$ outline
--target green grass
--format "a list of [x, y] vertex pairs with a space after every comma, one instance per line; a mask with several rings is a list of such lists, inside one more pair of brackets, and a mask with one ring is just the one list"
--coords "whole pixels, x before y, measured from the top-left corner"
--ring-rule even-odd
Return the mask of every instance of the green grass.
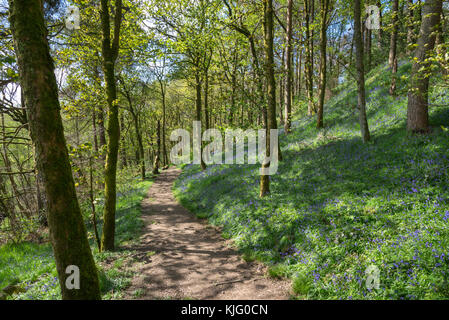
[[[448, 179], [449, 157], [449, 134], [440, 128], [449, 124], [449, 98], [446, 90], [433, 80], [430, 96], [431, 103], [445, 106], [433, 106], [430, 111], [433, 130], [431, 135], [409, 137], [405, 133], [407, 77], [411, 64], [401, 63], [399, 68], [398, 97], [392, 97], [387, 93], [391, 74], [386, 66], [380, 66], [367, 75], [367, 113], [373, 141], [365, 145], [361, 142], [356, 105], [357, 97], [354, 81], [340, 86], [337, 94], [324, 106], [326, 129], [319, 132], [315, 129], [315, 117], [298, 116], [295, 120], [295, 128], [290, 135], [280, 137], [284, 161], [280, 164], [278, 173], [270, 178], [271, 195], [262, 199], [258, 198], [259, 178], [257, 165], [211, 165], [203, 173], [197, 165], [186, 165], [173, 190], [181, 203], [201, 217], [207, 217], [212, 224], [222, 226], [224, 238], [232, 238], [246, 256], [254, 257], [270, 265], [269, 275], [291, 277], [293, 289], [300, 299], [449, 299], [449, 194]], [[365, 271], [372, 264], [380, 269], [380, 290], [367, 290]]]
[[[10, 299], [60, 299], [60, 289], [51, 244], [38, 244], [26, 242], [15, 244], [0, 245], [0, 289], [16, 281], [27, 291], [13, 296]], [[151, 180], [141, 181], [137, 178], [118, 184], [117, 212], [116, 217], [116, 246], [120, 247], [134, 242], [138, 240], [143, 223], [140, 217], [140, 204], [152, 182]], [[126, 264], [131, 262], [131, 252], [127, 250], [118, 250], [114, 252], [105, 252], [99, 253], [95, 243], [92, 227], [88, 218], [90, 214], [86, 209], [83, 213], [87, 222], [88, 233], [92, 249], [99, 271], [100, 283], [103, 299], [120, 298], [122, 290], [128, 286], [132, 277], [131, 272], [126, 269]], [[113, 261], [112, 266], [107, 268], [101, 267], [101, 263], [106, 261]], [[97, 213], [102, 213], [101, 199], [97, 208]], [[101, 223], [99, 227], [101, 235]]]

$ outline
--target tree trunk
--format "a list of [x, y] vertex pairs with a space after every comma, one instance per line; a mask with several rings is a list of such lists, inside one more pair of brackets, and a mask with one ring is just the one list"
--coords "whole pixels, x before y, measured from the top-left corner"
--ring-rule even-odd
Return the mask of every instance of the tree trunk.
[[393, 0], [393, 4], [392, 8], [393, 12], [393, 28], [390, 41], [389, 64], [389, 65], [392, 70], [392, 78], [389, 91], [390, 95], [394, 95], [396, 88], [396, 83], [397, 63], [397, 41], [398, 33], [399, 25], [398, 27], [399, 16], [398, 18], [399, 12], [399, 0]]
[[417, 48], [414, 54], [414, 61], [410, 78], [410, 87], [408, 95], [407, 124], [407, 131], [411, 133], [425, 133], [429, 132], [428, 110], [428, 92], [430, 71], [429, 73], [430, 62], [428, 60], [429, 54], [434, 48], [436, 36], [436, 29], [440, 21], [442, 9], [442, 0], [427, 0], [424, 5], [422, 11], [422, 19]]
[[285, 99], [284, 103], [285, 105], [284, 128], [286, 133], [289, 133], [291, 129], [291, 120], [292, 98], [292, 72], [293, 74], [292, 65], [292, 20], [293, 4], [293, 0], [288, 0], [287, 7], [287, 19], [286, 42], [285, 67], [285, 73], [286, 77], [285, 84]]
[[162, 141], [162, 161], [164, 166], [168, 164], [168, 160], [166, 148], [165, 134], [166, 130], [166, 86], [162, 79], [160, 83], [162, 99], [162, 131], [161, 135]]
[[97, 131], [97, 126], [96, 111], [94, 106], [92, 109], [92, 130], [94, 150], [98, 155], [99, 148], [98, 144], [98, 140], [97, 135], [98, 135]]
[[119, 118], [117, 100], [117, 93], [115, 71], [115, 63], [118, 55], [120, 27], [122, 16], [122, 0], [116, 0], [114, 23], [114, 36], [111, 44], [111, 37], [109, 9], [109, 0], [101, 0], [101, 8], [102, 42], [103, 68], [105, 79], [106, 91], [108, 107], [108, 136], [107, 151], [105, 169], [105, 201], [103, 219], [104, 223], [101, 244], [102, 250], [114, 250], [116, 201], [116, 176], [120, 134]]
[[91, 215], [92, 223], [94, 230], [95, 239], [99, 250], [101, 249], [101, 244], [97, 226], [96, 208], [95, 205], [94, 187], [93, 178], [93, 174], [92, 155], [89, 159], [89, 195], [91, 207]]
[[358, 89], [358, 97], [359, 119], [362, 137], [364, 142], [368, 142], [370, 139], [370, 135], [367, 121], [366, 110], [365, 88], [364, 65], [364, 60], [363, 47], [361, 31], [361, 0], [355, 0], [353, 5], [354, 13], [354, 41], [356, 52], [357, 85]]
[[324, 99], [325, 99], [327, 63], [326, 59], [327, 39], [327, 25], [329, 5], [329, 0], [320, 0], [321, 9], [320, 12], [321, 17], [320, 30], [320, 76], [319, 91], [319, 100], [317, 116], [317, 130], [324, 127], [323, 119]]
[[367, 37], [365, 38], [366, 44], [366, 56], [367, 68], [368, 72], [371, 68], [372, 60], [372, 30], [367, 28], [366, 29], [365, 36]]
[[209, 75], [208, 68], [206, 68], [205, 73], [205, 80], [204, 97], [204, 101], [205, 121], [205, 128], [206, 130], [210, 128], [209, 117]]
[[[126, 136], [121, 134], [121, 138], [122, 148], [120, 149], [121, 167], [124, 168], [128, 166], [127, 151], [126, 146], [125, 148], [126, 142]], [[121, 132], [124, 132], [126, 127], [125, 128], [125, 124], [124, 111], [120, 112], [120, 128]]]
[[282, 56], [281, 71], [279, 77], [279, 110], [280, 124], [283, 125], [284, 123], [284, 112], [285, 92], [285, 85], [284, 87], [285, 79], [284, 73], [285, 71], [285, 50], [283, 50]]
[[377, 6], [379, 9], [379, 26], [377, 44], [379, 49], [382, 49], [383, 29], [382, 31], [382, 7], [381, 0], [377, 0]]
[[[274, 36], [273, 33], [273, 9], [272, 0], [263, 0], [264, 12], [264, 46], [266, 62], [265, 63], [265, 72], [267, 84], [267, 111], [266, 134], [266, 156], [270, 158], [270, 139], [271, 129], [277, 129], [276, 118], [276, 86], [274, 72], [274, 64], [273, 41]], [[269, 183], [269, 175], [261, 175], [260, 184], [260, 197], [264, 197], [270, 192]], [[262, 167], [266, 168], [270, 167], [270, 163], [264, 163]]]
[[[38, 169], [42, 172], [47, 199], [48, 211], [48, 222], [63, 299], [101, 299], [98, 276], [89, 244], [86, 230], [79, 207], [64, 134], [58, 97], [58, 89], [54, 72], [54, 66], [50, 54], [41, 1], [10, 0], [10, 20], [18, 62], [21, 86], [24, 93], [31, 135], [36, 149]], [[69, 275], [66, 271], [67, 267], [75, 264], [79, 269], [80, 289], [67, 289], [66, 280]]]
[[159, 174], [159, 166], [161, 147], [161, 137], [160, 139], [161, 134], [160, 129], [161, 125], [160, 124], [160, 120], [158, 120], [157, 123], [157, 149], [156, 154], [153, 165], [153, 169], [152, 173], [155, 174]]
[[[196, 83], [195, 88], [196, 86], [196, 116], [195, 120], [201, 122], [201, 115], [202, 105], [201, 94], [202, 88], [201, 81], [199, 73], [199, 71], [197, 71], [195, 75]], [[201, 167], [203, 171], [204, 170], [206, 169], [206, 165], [203, 160], [202, 153], [202, 145], [201, 136], [199, 143], [198, 141], [200, 148]], [[202, 135], [202, 132], [200, 132], [200, 135]]]
[[308, 104], [308, 114], [309, 116], [313, 115], [314, 110], [313, 97], [313, 42], [310, 27], [311, 21], [311, 11], [314, 10], [309, 7], [311, 7], [310, 0], [305, 0], [305, 13], [306, 35], [306, 58], [305, 67], [307, 92]]
[[392, 24], [393, 26], [391, 34], [390, 43], [389, 60], [389, 64], [390, 68], [394, 68], [394, 62], [396, 58], [397, 46], [398, 27], [399, 9], [399, 0], [392, 0]]
[[298, 48], [298, 53], [297, 53], [299, 57], [298, 62], [297, 82], [297, 96], [300, 97], [301, 97], [302, 81], [301, 77], [302, 71], [301, 72], [302, 66], [302, 50]]
[[407, 9], [408, 13], [407, 22], [407, 55], [411, 55], [412, 53], [412, 49], [411, 51], [412, 46], [415, 42], [415, 36], [414, 19], [413, 0], [408, 0], [407, 5]]
[[141, 131], [139, 123], [139, 118], [137, 113], [132, 103], [131, 97], [128, 93], [126, 98], [127, 98], [130, 111], [131, 115], [133, 119], [137, 142], [138, 148], [138, 163], [140, 164], [141, 170], [141, 177], [143, 181], [145, 178], [145, 174], [146, 170], [145, 165], [145, 156], [143, 142]]

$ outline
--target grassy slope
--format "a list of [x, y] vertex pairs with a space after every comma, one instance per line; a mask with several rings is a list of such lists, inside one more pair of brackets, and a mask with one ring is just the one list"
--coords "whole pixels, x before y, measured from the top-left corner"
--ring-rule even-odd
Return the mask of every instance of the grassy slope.
[[[294, 290], [300, 298], [337, 299], [404, 299], [449, 298], [449, 191], [448, 186], [449, 150], [449, 133], [442, 130], [439, 125], [449, 125], [449, 108], [431, 107], [431, 120], [434, 130], [432, 135], [408, 138], [405, 133], [406, 105], [406, 78], [410, 69], [410, 64], [401, 64], [397, 98], [390, 97], [387, 90], [391, 75], [386, 66], [380, 66], [369, 74], [367, 80], [368, 116], [373, 142], [365, 145], [361, 142], [356, 105], [355, 82], [341, 87], [338, 94], [325, 107], [326, 130], [317, 135], [314, 118], [299, 117], [292, 135], [280, 137], [284, 159], [277, 174], [271, 177], [271, 195], [263, 200], [258, 198], [259, 177], [257, 165], [211, 166], [204, 172], [194, 165], [187, 165], [175, 185], [175, 192], [182, 203], [201, 217], [208, 217], [211, 223], [223, 226], [223, 236], [234, 240], [247, 257], [260, 259], [271, 265], [270, 275], [292, 277]], [[380, 290], [367, 290], [365, 270], [372, 264], [380, 269]], [[445, 89], [432, 86], [431, 102], [437, 104], [449, 104], [449, 98]]]
[[[11, 297], [15, 299], [61, 299], [52, 249], [49, 244], [37, 244], [25, 242], [23, 243], [0, 246], [0, 289], [15, 280], [19, 281], [27, 292]], [[116, 244], [120, 246], [136, 240], [143, 224], [140, 218], [140, 204], [152, 182], [134, 180], [118, 185], [117, 215], [116, 220]], [[94, 241], [92, 227], [88, 225], [88, 233], [91, 240], [91, 244], [95, 259], [99, 268], [100, 284], [104, 299], [120, 297], [120, 289], [125, 288], [129, 283], [132, 275], [122, 267], [129, 258], [129, 252], [123, 251], [99, 253]], [[102, 268], [102, 262], [114, 260], [112, 267]], [[102, 210], [101, 203], [97, 209], [100, 214]], [[85, 212], [87, 221], [89, 214], [86, 208]]]

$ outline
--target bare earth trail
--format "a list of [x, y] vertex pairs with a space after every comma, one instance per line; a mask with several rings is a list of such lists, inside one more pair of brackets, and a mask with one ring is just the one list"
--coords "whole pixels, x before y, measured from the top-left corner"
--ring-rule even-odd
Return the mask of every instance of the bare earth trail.
[[244, 300], [259, 299], [289, 299], [290, 282], [270, 279], [265, 276], [265, 269], [260, 263], [254, 262], [248, 263], [243, 260], [236, 250], [231, 247], [230, 242], [224, 241], [217, 229], [207, 225], [206, 221], [198, 219], [176, 201], [172, 193], [172, 185], [181, 170], [174, 168], [170, 168], [159, 175], [148, 192], [148, 196], [142, 203], [142, 218], [144, 219], [145, 227], [140, 243], [129, 248], [138, 252], [137, 257], [138, 262], [133, 268], [135, 276], [130, 287], [126, 293], [126, 299], [137, 299], [133, 294], [138, 289], [140, 299], [240, 299]]

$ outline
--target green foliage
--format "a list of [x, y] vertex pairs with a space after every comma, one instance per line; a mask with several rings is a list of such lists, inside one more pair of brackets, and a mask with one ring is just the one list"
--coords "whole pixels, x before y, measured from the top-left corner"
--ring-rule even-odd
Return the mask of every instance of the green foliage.
[[[40, 299], [61, 299], [60, 292], [53, 252], [50, 244], [38, 244], [26, 242], [15, 244], [7, 244], [0, 247], [0, 289], [17, 280], [21, 288], [25, 289], [25, 292], [9, 297], [13, 299]], [[141, 181], [137, 178], [125, 179], [119, 177], [117, 205], [117, 212], [116, 221], [117, 225], [116, 234], [116, 241], [119, 246], [126, 245], [138, 240], [139, 233], [142, 229], [143, 223], [140, 217], [140, 204], [151, 184], [151, 180]], [[132, 262], [132, 252], [125, 250], [114, 252], [105, 252], [99, 253], [94, 240], [89, 219], [88, 222], [88, 233], [99, 272], [100, 285], [103, 299], [115, 299], [121, 297], [121, 291], [129, 285], [133, 275], [125, 266]], [[90, 212], [84, 212], [85, 216], [89, 218]], [[103, 263], [108, 263], [104, 268]]]
[[293, 277], [292, 280], [292, 289], [295, 294], [299, 296], [306, 296], [309, 292], [313, 286], [312, 282], [309, 277], [302, 273], [297, 272]]
[[[288, 276], [292, 278], [292, 285], [299, 298], [322, 299], [445, 299], [449, 298], [447, 289], [449, 232], [449, 193], [447, 169], [449, 165], [447, 133], [439, 126], [446, 126], [449, 113], [446, 89], [438, 83], [431, 84], [430, 100], [431, 104], [430, 114], [433, 131], [430, 135], [407, 137], [405, 131], [407, 81], [398, 80], [398, 91], [403, 95], [391, 98], [384, 83], [390, 74], [383, 64], [367, 75], [367, 112], [373, 141], [365, 145], [361, 142], [358, 124], [358, 112], [355, 108], [357, 96], [355, 87], [351, 82], [341, 85], [337, 93], [325, 107], [325, 129], [317, 134], [314, 118], [300, 117], [294, 122], [293, 133], [279, 137], [284, 158], [276, 175], [270, 177], [271, 194], [262, 200], [258, 196], [259, 178], [257, 165], [213, 165], [202, 171], [195, 165], [185, 166], [182, 174], [175, 184], [175, 193], [181, 203], [199, 215], [208, 217], [210, 223], [222, 226], [225, 237], [230, 237], [243, 252], [271, 265], [269, 272], [272, 276]], [[373, 264], [380, 269], [380, 290], [367, 290], [365, 270]], [[407, 77], [411, 64], [400, 62], [398, 75]]]

